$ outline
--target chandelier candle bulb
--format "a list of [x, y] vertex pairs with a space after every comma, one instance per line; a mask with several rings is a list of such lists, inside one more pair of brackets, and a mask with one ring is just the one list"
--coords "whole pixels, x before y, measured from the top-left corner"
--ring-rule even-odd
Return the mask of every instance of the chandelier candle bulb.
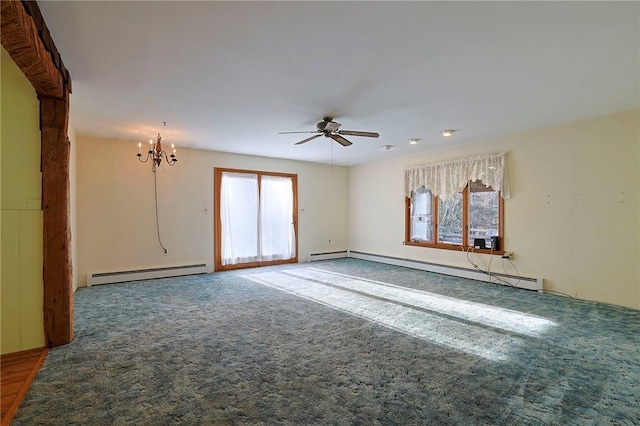
[[138, 144], [138, 156], [142, 155], [141, 154], [141, 148], [142, 144], [140, 141]]

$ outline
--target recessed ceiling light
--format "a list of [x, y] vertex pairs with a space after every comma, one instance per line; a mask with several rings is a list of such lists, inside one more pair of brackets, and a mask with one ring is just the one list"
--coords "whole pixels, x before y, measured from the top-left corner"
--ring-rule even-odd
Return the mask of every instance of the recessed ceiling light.
[[415, 138], [413, 139], [409, 139], [409, 143], [412, 145], [413, 145], [417, 144], [420, 139]]
[[382, 145], [381, 148], [385, 150], [390, 150], [395, 147], [394, 146], [394, 145]]
[[447, 137], [448, 137], [452, 136], [455, 132], [455, 130], [453, 129], [446, 129], [441, 131], [442, 136]]

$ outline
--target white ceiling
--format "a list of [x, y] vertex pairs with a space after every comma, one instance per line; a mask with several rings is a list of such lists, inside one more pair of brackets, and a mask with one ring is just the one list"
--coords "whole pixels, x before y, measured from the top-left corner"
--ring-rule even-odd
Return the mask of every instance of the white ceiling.
[[[39, 6], [73, 80], [71, 121], [78, 134], [130, 140], [147, 140], [160, 131], [164, 140], [181, 146], [282, 158], [322, 162], [351, 165], [452, 144], [478, 141], [640, 106], [640, 2], [193, 2], [41, 1]], [[297, 147], [293, 144], [307, 135], [277, 135], [282, 131], [312, 131], [325, 114], [333, 116], [345, 129], [380, 132], [380, 138], [347, 137], [355, 144], [345, 148], [323, 137]], [[438, 132], [446, 127], [458, 130], [452, 138], [443, 139]], [[409, 146], [408, 138], [421, 138], [420, 144]], [[397, 146], [389, 152], [380, 148], [387, 144]]]

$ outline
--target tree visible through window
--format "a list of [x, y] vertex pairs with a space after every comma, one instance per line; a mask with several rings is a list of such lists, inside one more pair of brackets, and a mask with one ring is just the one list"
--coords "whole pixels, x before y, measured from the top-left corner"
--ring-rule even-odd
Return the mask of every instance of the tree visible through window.
[[462, 193], [458, 193], [451, 198], [447, 200], [438, 199], [438, 212], [437, 219], [438, 241], [442, 243], [461, 245], [463, 244], [463, 200]]
[[469, 243], [473, 244], [474, 239], [479, 238], [485, 240], [486, 247], [491, 247], [491, 237], [495, 236], [499, 236], [499, 211], [500, 199], [497, 192], [490, 187], [485, 186], [480, 180], [469, 184]]

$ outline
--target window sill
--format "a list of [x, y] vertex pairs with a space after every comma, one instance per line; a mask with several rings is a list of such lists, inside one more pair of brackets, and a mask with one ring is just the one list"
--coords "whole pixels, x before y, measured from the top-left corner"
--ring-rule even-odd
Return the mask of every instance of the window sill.
[[503, 255], [505, 252], [505, 250], [497, 250], [493, 251], [490, 249], [474, 249], [473, 247], [460, 245], [438, 243], [438, 244], [422, 242], [406, 241], [402, 244], [409, 246], [421, 247], [439, 249], [449, 250], [461, 252], [466, 252], [486, 254], [493, 255]]

